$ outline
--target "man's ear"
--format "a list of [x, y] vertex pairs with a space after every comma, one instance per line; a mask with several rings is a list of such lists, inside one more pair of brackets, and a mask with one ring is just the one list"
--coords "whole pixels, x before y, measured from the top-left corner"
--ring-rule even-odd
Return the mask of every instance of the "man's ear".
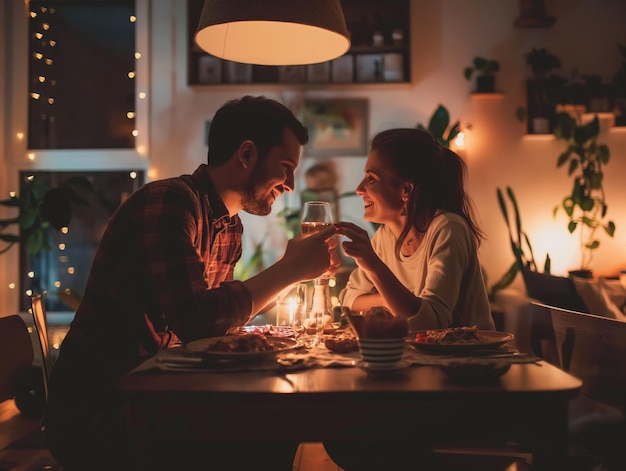
[[256, 146], [253, 141], [249, 140], [244, 140], [240, 145], [238, 151], [238, 158], [243, 168], [251, 168], [255, 165], [257, 160], [258, 154]]

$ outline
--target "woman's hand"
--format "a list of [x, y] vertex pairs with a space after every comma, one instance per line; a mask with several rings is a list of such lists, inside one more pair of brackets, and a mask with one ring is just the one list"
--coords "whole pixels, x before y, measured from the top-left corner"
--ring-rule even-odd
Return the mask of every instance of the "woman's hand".
[[352, 223], [346, 222], [339, 222], [335, 224], [338, 234], [345, 236], [351, 240], [342, 242], [342, 249], [346, 255], [352, 257], [360, 268], [367, 272], [371, 272], [375, 270], [377, 266], [381, 263], [380, 259], [373, 250], [369, 235], [364, 229]]

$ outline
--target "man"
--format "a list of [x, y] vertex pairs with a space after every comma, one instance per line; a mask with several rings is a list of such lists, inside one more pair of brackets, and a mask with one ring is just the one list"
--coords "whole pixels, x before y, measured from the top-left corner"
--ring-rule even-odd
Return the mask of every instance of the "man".
[[[127, 199], [111, 218], [94, 260], [84, 296], [64, 341], [50, 381], [48, 405], [44, 420], [49, 449], [65, 470], [82, 469], [126, 469], [129, 461], [123, 409], [114, 389], [117, 380], [150, 356], [172, 345], [205, 337], [224, 335], [229, 327], [243, 325], [289, 284], [317, 277], [336, 268], [334, 227], [311, 236], [289, 240], [284, 256], [272, 266], [246, 281], [233, 281], [233, 269], [241, 254], [242, 223], [237, 214], [241, 210], [258, 215], [267, 215], [277, 196], [294, 189], [294, 169], [298, 166], [301, 147], [309, 140], [307, 130], [286, 107], [268, 98], [247, 96], [227, 103], [214, 115], [209, 136], [208, 165], [200, 165], [193, 174], [146, 184]], [[175, 463], [175, 469], [185, 469], [201, 458], [215, 466], [222, 458], [233, 469], [248, 466], [245, 457], [254, 457], [254, 461], [291, 469], [295, 446], [287, 447], [287, 454], [268, 446], [258, 447], [264, 458], [260, 461], [253, 444], [242, 444], [236, 454], [226, 446], [204, 447], [198, 455], [193, 446], [186, 444], [183, 448], [147, 451], [157, 466], [165, 468]], [[220, 425], [208, 422], [207, 427]]]

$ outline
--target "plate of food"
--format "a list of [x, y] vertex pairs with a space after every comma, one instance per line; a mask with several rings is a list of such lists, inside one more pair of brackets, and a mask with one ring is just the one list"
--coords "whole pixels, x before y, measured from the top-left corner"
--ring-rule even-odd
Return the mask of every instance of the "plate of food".
[[411, 332], [407, 338], [407, 342], [416, 348], [425, 352], [454, 354], [465, 353], [480, 349], [496, 348], [514, 339], [513, 333], [484, 330], [480, 330], [475, 326], [472, 327], [457, 327], [445, 329], [436, 329]]
[[225, 360], [253, 360], [270, 358], [275, 356], [280, 353], [290, 352], [298, 348], [297, 342], [290, 338], [266, 336], [258, 333], [250, 333], [207, 338], [190, 342], [186, 345], [186, 349], [191, 352], [201, 355], [204, 359]]

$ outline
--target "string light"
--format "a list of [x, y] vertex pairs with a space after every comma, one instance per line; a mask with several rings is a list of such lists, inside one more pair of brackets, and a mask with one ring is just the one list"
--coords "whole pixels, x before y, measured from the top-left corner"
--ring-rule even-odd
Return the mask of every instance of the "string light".
[[73, 267], [68, 267], [67, 272], [69, 273], [67, 274], [73, 275], [75, 272], [75, 268]]
[[135, 137], [137, 137], [139, 135], [139, 131], [135, 129], [135, 130], [132, 131], [132, 135]]
[[19, 140], [23, 140], [24, 136], [24, 133], [22, 132], [18, 132], [16, 135], [17, 139]]
[[128, 111], [126, 115], [128, 119], [134, 119], [136, 115], [136, 113], [132, 111]]
[[34, 161], [36, 157], [34, 153], [28, 153], [27, 156], [28, 159], [32, 161]]
[[136, 22], [136, 16], [132, 15], [129, 17], [129, 21], [132, 23]]
[[129, 76], [127, 77], [131, 79], [135, 78], [135, 73], [136, 72], [132, 71], [127, 74]]
[[56, 288], [60, 288], [61, 286], [61, 282], [58, 280], [54, 282], [54, 285]]
[[29, 271], [27, 275], [29, 279], [30, 277], [32, 280], [35, 276], [35, 275], [34, 271]]
[[10, 282], [8, 285], [8, 288], [11, 290], [15, 289], [16, 285], [14, 282]]
[[62, 243], [58, 244], [58, 246], [59, 250], [64, 251], [66, 247], [66, 245]]
[[129, 174], [130, 178], [134, 180], [135, 179], [137, 178], [137, 172], [133, 171], [132, 170]]
[[11, 198], [15, 198], [17, 196], [16, 192], [13, 191], [9, 192], [10, 199]]
[[66, 226], [65, 226], [61, 228], [61, 232], [64, 234], [70, 233], [69, 232], [69, 228]]
[[137, 60], [141, 58], [141, 53], [137, 52], [135, 52], [135, 55], [134, 55]]
[[140, 92], [138, 95], [139, 99], [145, 99], [146, 97], [146, 93], [144, 92]]

